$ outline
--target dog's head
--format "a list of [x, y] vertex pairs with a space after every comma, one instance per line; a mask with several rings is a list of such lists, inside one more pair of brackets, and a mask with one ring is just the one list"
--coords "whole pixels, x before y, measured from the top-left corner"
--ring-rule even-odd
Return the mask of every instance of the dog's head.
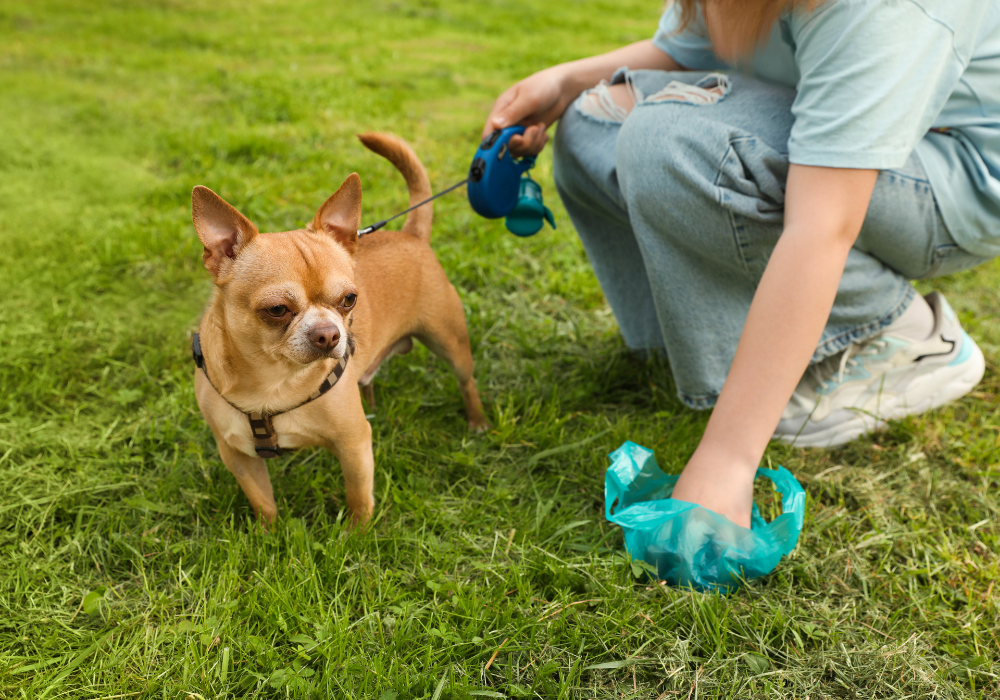
[[203, 261], [218, 287], [221, 321], [234, 344], [243, 356], [281, 358], [302, 365], [324, 358], [341, 358], [348, 352], [350, 316], [358, 298], [353, 276], [362, 198], [360, 177], [355, 172], [320, 208], [307, 229], [286, 232], [261, 234], [247, 218], [207, 187], [195, 187], [192, 194], [192, 218], [199, 238], [204, 247]]

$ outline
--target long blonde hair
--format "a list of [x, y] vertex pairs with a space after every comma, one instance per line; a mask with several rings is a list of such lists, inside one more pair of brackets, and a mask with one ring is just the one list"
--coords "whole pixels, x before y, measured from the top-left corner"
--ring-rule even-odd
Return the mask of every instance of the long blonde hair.
[[[720, 28], [740, 51], [750, 51], [763, 40], [780, 17], [783, 12], [800, 6], [813, 7], [824, 0], [710, 0], [717, 6]], [[681, 7], [681, 22], [680, 29], [686, 28], [697, 16], [699, 6], [705, 4], [706, 0], [671, 0]]]

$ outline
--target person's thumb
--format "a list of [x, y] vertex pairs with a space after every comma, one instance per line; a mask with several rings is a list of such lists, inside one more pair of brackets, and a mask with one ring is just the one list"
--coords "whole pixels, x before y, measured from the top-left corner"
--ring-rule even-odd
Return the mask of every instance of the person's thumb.
[[489, 123], [492, 130], [496, 130], [505, 128], [511, 124], [512, 122], [508, 112], [509, 107], [498, 112], [491, 117]]
[[495, 113], [490, 121], [494, 129], [502, 129], [521, 121], [526, 117], [530, 115], [532, 111], [531, 107], [523, 97], [522, 93], [518, 92], [509, 103]]

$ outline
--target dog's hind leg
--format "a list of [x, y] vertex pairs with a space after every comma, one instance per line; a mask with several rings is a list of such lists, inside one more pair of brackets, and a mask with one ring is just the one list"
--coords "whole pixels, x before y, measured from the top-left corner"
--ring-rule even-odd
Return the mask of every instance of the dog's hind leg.
[[251, 457], [233, 449], [224, 440], [217, 440], [221, 458], [228, 470], [234, 475], [247, 498], [259, 522], [266, 527], [275, 522], [277, 510], [272, 487], [265, 461], [258, 457]]
[[450, 283], [445, 282], [442, 293], [434, 302], [424, 305], [428, 310], [421, 320], [421, 329], [416, 335], [432, 352], [446, 361], [458, 379], [464, 402], [469, 429], [478, 432], [486, 430], [489, 426], [483, 408], [473, 374], [474, 368], [470, 342], [462, 305], [457, 293]]

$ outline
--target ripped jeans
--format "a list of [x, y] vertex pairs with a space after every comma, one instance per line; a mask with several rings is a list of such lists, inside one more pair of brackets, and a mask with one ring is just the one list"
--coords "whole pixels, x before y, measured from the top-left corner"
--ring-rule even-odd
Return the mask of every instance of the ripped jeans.
[[[706, 409], [713, 406], [728, 373], [755, 290], [783, 228], [785, 184], [788, 172], [787, 144], [794, 119], [791, 112], [795, 91], [743, 77], [689, 72], [631, 71], [620, 69], [612, 82], [626, 82], [637, 104], [628, 115], [611, 101], [605, 85], [584, 93], [561, 117], [554, 143], [554, 177], [560, 195], [575, 226], [629, 348], [666, 351], [680, 398], [689, 408]], [[881, 171], [859, 239], [850, 253], [830, 316], [813, 358], [814, 362], [844, 350], [850, 343], [873, 337], [902, 314], [917, 293], [907, 280], [949, 274], [986, 261], [959, 248], [945, 227], [922, 166], [914, 154], [902, 169]]]

